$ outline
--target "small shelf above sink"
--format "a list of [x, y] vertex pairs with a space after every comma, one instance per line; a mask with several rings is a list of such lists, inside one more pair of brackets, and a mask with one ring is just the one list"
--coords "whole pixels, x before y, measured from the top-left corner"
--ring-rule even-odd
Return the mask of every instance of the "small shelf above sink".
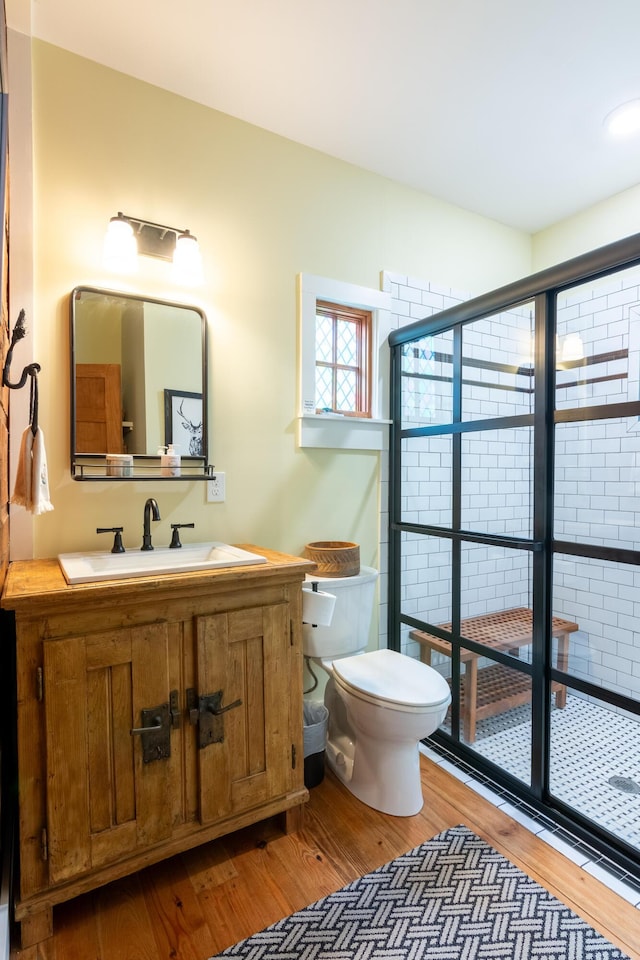
[[131, 550], [124, 553], [92, 552], [62, 554], [57, 557], [67, 582], [73, 584], [161, 575], [267, 563], [267, 559], [263, 556], [222, 542], [203, 542], [184, 545], [177, 549], [166, 547], [156, 548], [150, 551]]

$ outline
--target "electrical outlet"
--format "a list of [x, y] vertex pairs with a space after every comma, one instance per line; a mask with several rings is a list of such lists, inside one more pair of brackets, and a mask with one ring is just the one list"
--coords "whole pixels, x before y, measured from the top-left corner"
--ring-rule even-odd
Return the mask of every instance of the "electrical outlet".
[[225, 500], [225, 472], [217, 472], [207, 480], [207, 502], [221, 502]]

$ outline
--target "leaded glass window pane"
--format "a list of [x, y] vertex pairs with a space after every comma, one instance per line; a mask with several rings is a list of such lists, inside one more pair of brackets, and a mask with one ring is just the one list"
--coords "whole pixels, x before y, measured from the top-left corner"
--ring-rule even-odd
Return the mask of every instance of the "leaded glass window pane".
[[356, 406], [356, 376], [354, 371], [348, 370], [336, 370], [336, 401], [337, 409], [341, 411], [348, 410], [354, 410]]
[[357, 365], [357, 329], [355, 324], [350, 321], [339, 320], [337, 324], [338, 339], [337, 340], [337, 363], [346, 366], [353, 366]]
[[321, 315], [316, 315], [316, 361], [331, 363], [333, 356], [333, 322], [331, 318]]
[[316, 407], [320, 409], [327, 408], [332, 408], [333, 403], [332, 396], [332, 388], [333, 380], [332, 369], [329, 367], [317, 367], [316, 374]]

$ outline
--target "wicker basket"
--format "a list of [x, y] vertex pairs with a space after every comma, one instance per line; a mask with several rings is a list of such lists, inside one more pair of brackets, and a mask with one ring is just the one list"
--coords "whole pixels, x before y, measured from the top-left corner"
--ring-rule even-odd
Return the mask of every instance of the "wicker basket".
[[317, 565], [317, 572], [319, 576], [328, 577], [346, 577], [358, 575], [360, 571], [360, 554], [359, 545], [355, 543], [338, 541], [319, 541], [306, 544], [305, 553], [307, 558], [314, 561]]

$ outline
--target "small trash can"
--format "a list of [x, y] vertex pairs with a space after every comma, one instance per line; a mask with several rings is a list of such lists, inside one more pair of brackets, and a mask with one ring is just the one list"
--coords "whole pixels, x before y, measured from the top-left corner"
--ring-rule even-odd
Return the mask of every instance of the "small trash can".
[[328, 719], [329, 713], [323, 703], [318, 701], [304, 701], [303, 708], [304, 728], [303, 732], [304, 746], [304, 785], [309, 789], [320, 784], [324, 777], [324, 766]]

